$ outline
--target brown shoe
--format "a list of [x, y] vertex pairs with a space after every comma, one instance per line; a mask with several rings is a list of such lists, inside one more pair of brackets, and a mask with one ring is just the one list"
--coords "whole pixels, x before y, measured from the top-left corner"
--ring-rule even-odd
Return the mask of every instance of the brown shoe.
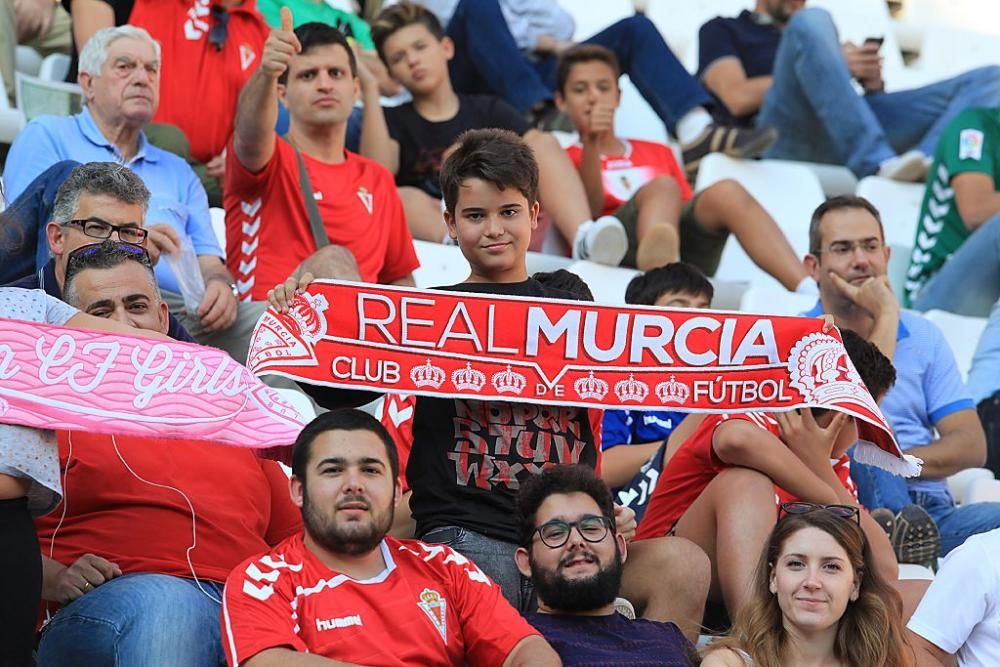
[[707, 127], [697, 139], [682, 147], [682, 159], [689, 179], [693, 179], [700, 165], [700, 160], [709, 153], [718, 152], [737, 158], [751, 158], [758, 157], [777, 141], [778, 134], [774, 128], [743, 128], [713, 124]]

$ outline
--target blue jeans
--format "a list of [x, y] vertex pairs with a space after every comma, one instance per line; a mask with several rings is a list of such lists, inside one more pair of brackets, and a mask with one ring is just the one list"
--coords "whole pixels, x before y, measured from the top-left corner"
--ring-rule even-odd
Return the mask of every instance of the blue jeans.
[[432, 529], [419, 538], [424, 542], [447, 545], [470, 559], [496, 583], [500, 585], [505, 598], [523, 614], [534, 611], [536, 606], [531, 580], [523, 576], [517, 568], [514, 557], [517, 548], [516, 544], [494, 539], [462, 527], [448, 526]]
[[[551, 99], [556, 86], [555, 73], [557, 58], [548, 56], [530, 60], [520, 51], [506, 24], [497, 0], [461, 0], [447, 27], [448, 34], [455, 43], [456, 55], [449, 64], [453, 85], [461, 92], [489, 93], [499, 96], [524, 113], [540, 101]], [[607, 47], [615, 53], [623, 74], [627, 74], [640, 93], [673, 134], [677, 120], [693, 108], [710, 104], [712, 99], [696, 80], [688, 73], [667, 46], [654, 24], [646, 16], [636, 15], [617, 22], [584, 41]]]
[[[224, 667], [226, 663], [220, 633], [220, 605], [201, 592], [194, 580], [159, 574], [130, 574], [106, 582], [59, 610], [43, 631], [38, 652], [39, 667], [213, 667]], [[223, 585], [202, 581], [200, 586], [221, 600]]]
[[859, 499], [862, 505], [870, 509], [884, 507], [896, 513], [909, 504], [916, 504], [924, 508], [937, 524], [942, 542], [941, 555], [946, 555], [972, 535], [1000, 528], [1000, 503], [990, 502], [956, 506], [949, 495], [942, 496], [930, 493], [910, 490], [905, 479], [875, 467], [855, 462], [852, 457], [851, 476], [857, 486]]
[[[969, 236], [965, 241], [927, 282], [914, 300], [913, 307], [921, 311], [939, 309], [963, 315], [985, 317], [1000, 297], [1000, 213], [989, 219]], [[994, 333], [1000, 337], [1000, 329]], [[995, 369], [1000, 374], [1000, 368]]]
[[838, 34], [829, 13], [822, 9], [807, 7], [796, 12], [783, 32], [773, 67], [774, 80], [757, 118], [757, 124], [776, 127], [780, 137], [764, 157], [844, 164], [860, 178], [875, 173], [882, 161], [913, 148], [932, 155], [943, 128], [962, 110], [970, 106], [1000, 107], [1000, 66], [979, 68], [950, 79], [912, 90], [858, 96], [842, 53]]

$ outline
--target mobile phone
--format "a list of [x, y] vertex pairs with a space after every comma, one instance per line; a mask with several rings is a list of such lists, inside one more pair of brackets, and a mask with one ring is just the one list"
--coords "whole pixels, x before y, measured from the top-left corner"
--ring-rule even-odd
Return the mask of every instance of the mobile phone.
[[880, 36], [878, 37], [869, 37], [864, 40], [865, 45], [871, 44], [875, 44], [879, 49], [885, 40], [884, 36]]

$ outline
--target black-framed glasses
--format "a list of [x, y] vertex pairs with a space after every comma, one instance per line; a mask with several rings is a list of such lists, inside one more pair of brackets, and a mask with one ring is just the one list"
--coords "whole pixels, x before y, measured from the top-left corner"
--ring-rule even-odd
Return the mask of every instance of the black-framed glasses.
[[612, 527], [612, 522], [608, 517], [593, 515], [585, 515], [576, 521], [570, 522], [559, 520], [552, 520], [540, 526], [535, 530], [544, 545], [550, 548], [560, 548], [569, 540], [571, 530], [575, 527], [583, 539], [592, 543], [601, 542], [607, 535]]
[[114, 241], [106, 240], [102, 243], [82, 246], [71, 252], [67, 258], [67, 274], [71, 266], [77, 265], [96, 255], [113, 251], [121, 252], [133, 258], [137, 261], [147, 266], [151, 266], [149, 254], [144, 247], [123, 241]]
[[71, 220], [64, 222], [61, 226], [72, 226], [79, 227], [84, 234], [93, 238], [102, 239], [109, 239], [113, 233], [117, 233], [119, 239], [123, 242], [140, 245], [146, 240], [149, 232], [141, 227], [136, 223], [128, 223], [124, 225], [116, 225], [97, 218]]
[[854, 506], [839, 504], [824, 505], [807, 502], [796, 501], [783, 503], [780, 506], [779, 518], [783, 515], [799, 515], [821, 510], [827, 511], [835, 516], [849, 520], [854, 519], [860, 527], [861, 524], [859, 508]]

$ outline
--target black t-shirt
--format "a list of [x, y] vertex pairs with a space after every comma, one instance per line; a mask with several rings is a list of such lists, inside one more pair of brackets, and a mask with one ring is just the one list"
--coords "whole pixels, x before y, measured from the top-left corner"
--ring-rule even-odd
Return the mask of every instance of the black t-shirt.
[[604, 616], [582, 616], [533, 613], [526, 617], [529, 623], [538, 630], [558, 654], [566, 667], [582, 666], [591, 667], [615, 666], [652, 667], [690, 667], [694, 650], [674, 623], [638, 619], [633, 621], [617, 613]]
[[[120, 26], [128, 23], [129, 18], [136, 0], [99, 0], [106, 4], [110, 5], [113, 11], [114, 17], [114, 26]], [[77, 83], [78, 69], [78, 51], [76, 47], [75, 39], [71, 39], [71, 63], [67, 74], [66, 81], [73, 83]], [[68, 13], [71, 13], [71, 8], [72, 0], [61, 0], [62, 5]]]
[[[517, 523], [514, 515], [515, 499], [521, 482], [547, 465], [579, 462], [596, 468], [597, 452], [587, 407], [427, 397], [421, 395], [416, 401], [413, 422], [413, 444], [407, 468], [407, 479], [412, 491], [410, 505], [419, 536], [435, 528], [451, 525], [462, 527], [507, 542], [517, 542]], [[438, 288], [451, 291], [578, 300], [573, 294], [544, 287], [533, 279], [518, 283], [467, 283]]]
[[487, 95], [469, 95], [459, 94], [459, 112], [449, 120], [437, 122], [428, 121], [418, 114], [411, 102], [395, 107], [383, 108], [390, 136], [399, 143], [399, 168], [396, 175], [396, 185], [416, 187], [434, 197], [441, 198], [439, 177], [443, 154], [453, 145], [461, 133], [469, 129], [497, 128], [509, 130], [522, 135], [530, 129], [530, 125], [513, 107], [499, 98]]
[[735, 57], [741, 62], [748, 78], [771, 75], [782, 32], [773, 24], [761, 23], [756, 20], [752, 12], [744, 10], [737, 18], [716, 17], [704, 24], [699, 31], [699, 64], [698, 77], [701, 78], [710, 65], [720, 58]]

